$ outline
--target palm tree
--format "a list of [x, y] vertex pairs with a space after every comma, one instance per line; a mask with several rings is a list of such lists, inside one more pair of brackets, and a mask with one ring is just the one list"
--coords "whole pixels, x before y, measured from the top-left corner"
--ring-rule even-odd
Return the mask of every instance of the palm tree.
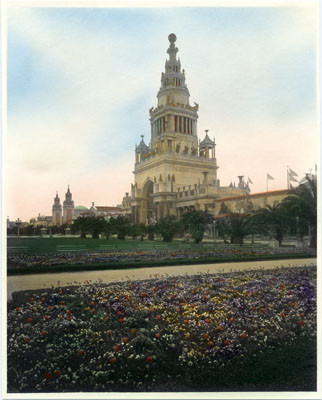
[[174, 216], [168, 216], [158, 221], [155, 226], [155, 231], [160, 234], [165, 242], [170, 242], [172, 241], [174, 236], [179, 230], [179, 224], [176, 220]]
[[307, 225], [310, 233], [310, 247], [317, 248], [317, 180], [316, 176], [311, 176], [307, 175], [303, 183], [292, 190], [290, 195], [283, 200], [282, 204], [291, 219], [292, 218], [298, 221], [299, 228], [303, 231], [304, 226]]
[[194, 240], [195, 243], [199, 243], [202, 241], [205, 229], [207, 224], [211, 222], [212, 220], [209, 214], [205, 211], [196, 210], [192, 210], [184, 214], [182, 218], [182, 222], [185, 230], [189, 232]]
[[251, 233], [252, 233], [252, 220], [249, 215], [233, 213], [229, 213], [227, 217], [222, 219], [217, 220], [216, 226], [221, 234], [230, 236], [230, 242], [233, 244], [239, 244], [241, 247], [243, 244], [244, 237]]
[[257, 211], [252, 219], [258, 233], [268, 234], [272, 237], [277, 240], [280, 247], [284, 236], [287, 231], [289, 225], [287, 215], [285, 212], [284, 208], [280, 203], [272, 206], [268, 205], [264, 208]]

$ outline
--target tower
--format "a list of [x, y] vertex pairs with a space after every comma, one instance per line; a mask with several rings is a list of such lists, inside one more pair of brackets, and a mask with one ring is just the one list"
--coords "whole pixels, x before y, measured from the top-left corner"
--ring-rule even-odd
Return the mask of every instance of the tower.
[[[168, 37], [170, 44], [167, 52], [169, 56], [165, 64], [165, 70], [161, 76], [161, 86], [157, 94], [157, 106], [149, 109], [150, 117], [151, 139], [148, 146], [144, 141], [143, 136], [135, 151], [135, 182], [132, 186], [131, 199], [131, 211], [133, 222], [138, 223], [146, 223], [171, 215], [178, 216], [177, 201], [180, 196], [180, 191], [197, 192], [197, 186], [201, 181], [216, 185], [217, 181], [217, 166], [214, 151], [215, 144], [207, 135], [199, 152], [198, 147], [197, 125], [199, 105], [195, 102], [193, 107], [189, 102], [190, 94], [186, 84], [185, 71], [181, 67], [181, 61], [177, 57], [178, 49], [175, 45], [176, 35], [172, 33]], [[211, 157], [209, 150], [213, 151]]]
[[60, 199], [58, 196], [58, 192], [56, 192], [56, 196], [54, 199], [54, 203], [52, 209], [52, 220], [53, 224], [57, 226], [61, 225], [62, 217], [62, 207], [60, 203]]
[[68, 184], [68, 189], [65, 195], [65, 200], [63, 203], [63, 222], [69, 225], [71, 224], [73, 217], [74, 205], [74, 201], [72, 201], [72, 195], [70, 191], [69, 185]]

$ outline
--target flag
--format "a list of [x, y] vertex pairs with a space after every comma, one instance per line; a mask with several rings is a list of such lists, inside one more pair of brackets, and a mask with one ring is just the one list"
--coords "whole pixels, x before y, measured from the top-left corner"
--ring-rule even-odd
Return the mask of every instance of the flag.
[[270, 180], [268, 179], [273, 180], [275, 179], [270, 175], [267, 173], [267, 180]]
[[252, 180], [248, 177], [248, 183], [253, 184]]
[[288, 177], [289, 181], [297, 182], [299, 181], [295, 178], [293, 177], [295, 176], [289, 175]]
[[288, 172], [289, 176], [298, 176], [298, 174], [290, 168], [289, 168]]

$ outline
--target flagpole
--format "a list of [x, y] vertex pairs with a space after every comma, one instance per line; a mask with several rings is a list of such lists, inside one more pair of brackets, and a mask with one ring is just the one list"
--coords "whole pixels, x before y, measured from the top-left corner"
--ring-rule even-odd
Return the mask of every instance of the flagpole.
[[268, 191], [268, 174], [267, 176], [267, 193]]

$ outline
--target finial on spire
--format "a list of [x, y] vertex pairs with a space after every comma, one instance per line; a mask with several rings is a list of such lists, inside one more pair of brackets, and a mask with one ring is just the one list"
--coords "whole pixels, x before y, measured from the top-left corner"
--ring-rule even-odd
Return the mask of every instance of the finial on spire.
[[176, 35], [174, 33], [170, 33], [172, 34], [169, 34], [168, 39], [171, 44], [173, 44], [177, 39]]
[[206, 135], [208, 134], [209, 130], [210, 129], [206, 129], [205, 131]]
[[140, 135], [140, 136], [142, 139], [143, 141], [144, 135]]

